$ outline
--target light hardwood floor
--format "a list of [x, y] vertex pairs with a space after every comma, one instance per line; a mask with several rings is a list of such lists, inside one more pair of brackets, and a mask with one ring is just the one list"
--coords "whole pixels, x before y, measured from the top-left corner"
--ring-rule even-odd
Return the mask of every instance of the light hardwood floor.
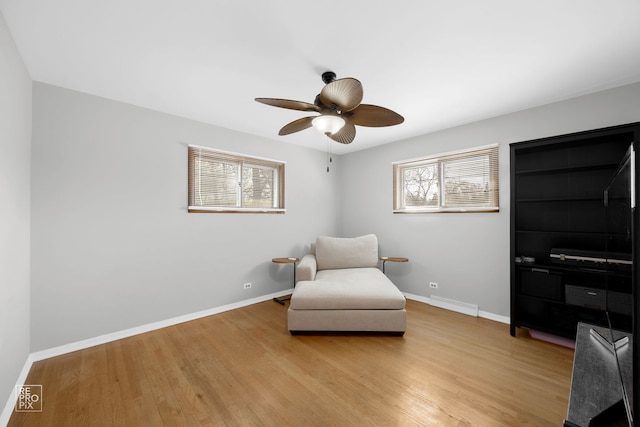
[[413, 301], [407, 301], [408, 328], [404, 337], [348, 334], [291, 336], [286, 329], [286, 307], [269, 301], [34, 363], [26, 384], [41, 384], [43, 388], [43, 411], [39, 413], [14, 413], [8, 426], [406, 426], [561, 426], [566, 414], [573, 358], [573, 350], [531, 339], [521, 330], [516, 339], [509, 335], [508, 325], [454, 313]]

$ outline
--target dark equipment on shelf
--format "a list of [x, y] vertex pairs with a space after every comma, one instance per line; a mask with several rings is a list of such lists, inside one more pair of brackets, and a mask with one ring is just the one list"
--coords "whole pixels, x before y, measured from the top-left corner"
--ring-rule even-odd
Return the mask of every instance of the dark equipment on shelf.
[[622, 269], [630, 271], [632, 266], [631, 253], [612, 253], [604, 251], [594, 251], [574, 249], [552, 248], [550, 254], [551, 263], [576, 266], [585, 268], [618, 269]]

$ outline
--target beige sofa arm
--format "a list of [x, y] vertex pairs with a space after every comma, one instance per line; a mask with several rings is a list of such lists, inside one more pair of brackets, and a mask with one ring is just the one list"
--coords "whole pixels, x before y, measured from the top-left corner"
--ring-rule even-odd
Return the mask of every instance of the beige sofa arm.
[[317, 264], [315, 255], [311, 254], [305, 254], [296, 267], [296, 283], [302, 281], [313, 281], [315, 278], [317, 270]]

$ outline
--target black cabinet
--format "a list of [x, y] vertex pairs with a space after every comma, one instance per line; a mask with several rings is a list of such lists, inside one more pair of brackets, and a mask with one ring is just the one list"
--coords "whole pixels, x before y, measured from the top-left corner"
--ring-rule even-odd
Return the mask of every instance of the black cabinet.
[[[511, 144], [511, 324], [510, 333], [515, 336], [516, 327], [524, 327], [575, 339], [578, 321], [606, 326], [606, 308], [615, 328], [630, 332], [633, 328], [632, 303], [634, 293], [632, 259], [632, 219], [635, 214], [630, 208], [618, 216], [629, 223], [612, 227], [610, 223], [611, 211], [605, 205], [605, 192], [633, 144], [640, 142], [640, 123], [625, 125]], [[578, 253], [585, 262], [571, 262], [565, 253]], [[606, 262], [613, 257], [625, 258], [618, 263]]]

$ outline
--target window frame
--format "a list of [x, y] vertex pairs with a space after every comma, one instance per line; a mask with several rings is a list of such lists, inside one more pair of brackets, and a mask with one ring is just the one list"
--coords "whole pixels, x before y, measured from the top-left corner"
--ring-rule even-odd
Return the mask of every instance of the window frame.
[[[492, 145], [481, 146], [423, 157], [393, 162], [393, 213], [455, 213], [478, 212], [499, 212], [499, 156], [499, 144], [490, 144]], [[487, 174], [491, 204], [487, 206], [470, 206], [462, 205], [446, 206], [445, 175], [446, 165], [481, 157], [488, 156], [489, 160], [489, 170]], [[436, 169], [438, 205], [433, 207], [423, 206], [407, 206], [405, 187], [405, 171], [426, 165], [435, 165]]]
[[[281, 214], [286, 212], [285, 205], [285, 162], [267, 158], [253, 156], [201, 146], [188, 144], [188, 199], [187, 204], [189, 213], [272, 213]], [[195, 186], [197, 173], [195, 164], [197, 158], [207, 157], [213, 160], [219, 159], [221, 163], [228, 163], [236, 166], [236, 178], [237, 188], [235, 194], [236, 206], [198, 205], [195, 201]], [[273, 207], [243, 207], [243, 171], [244, 167], [269, 170], [274, 172], [273, 185]]]

